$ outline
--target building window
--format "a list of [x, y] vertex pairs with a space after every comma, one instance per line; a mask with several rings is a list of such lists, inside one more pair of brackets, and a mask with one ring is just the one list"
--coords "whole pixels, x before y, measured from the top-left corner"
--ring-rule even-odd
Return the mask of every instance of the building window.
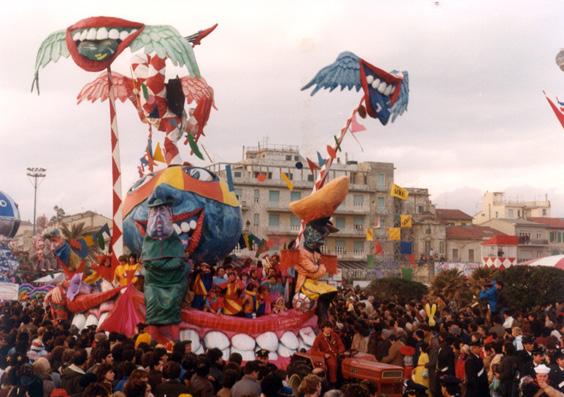
[[290, 193], [290, 197], [291, 201], [296, 201], [301, 199], [301, 192], [299, 191], [293, 191]]
[[425, 230], [425, 234], [430, 235], [431, 233], [431, 227], [429, 226], [427, 226]]
[[542, 210], [542, 215], [545, 216], [547, 215], [547, 210], [545, 209]]
[[345, 217], [341, 216], [337, 216], [339, 217], [336, 217], [336, 227], [341, 230], [343, 230], [346, 228], [346, 224]]
[[285, 157], [286, 161], [291, 161], [292, 160], [292, 156], [290, 155], [286, 155]]
[[508, 216], [509, 218], [513, 218], [514, 216], [514, 210], [512, 209], [508, 209]]
[[354, 219], [354, 227], [355, 231], [358, 231], [363, 232], [364, 230], [364, 217], [360, 216], [355, 216]]
[[383, 173], [379, 173], [377, 176], [377, 188], [380, 189], [386, 189], [386, 185], [385, 174]]
[[260, 199], [260, 193], [259, 189], [254, 189], [254, 201], [255, 203], [259, 203]]
[[279, 227], [279, 214], [269, 214], [269, 227], [275, 229]]
[[301, 160], [300, 159], [300, 158], [297, 154], [295, 157], [294, 155], [294, 160], [297, 161]]
[[459, 260], [459, 256], [458, 249], [452, 249], [452, 259], [453, 261], [457, 261]]
[[517, 214], [518, 218], [521, 218], [521, 211], [519, 210], [517, 210]]
[[495, 218], [496, 218], [500, 217], [498, 215], [498, 211], [495, 211]]
[[355, 256], [360, 256], [364, 254], [364, 241], [360, 241], [356, 240], [358, 241], [354, 241], [354, 250], [353, 252]]
[[335, 252], [338, 256], [339, 255], [345, 254], [345, 241], [343, 240], [335, 240]]
[[425, 254], [430, 254], [431, 250], [432, 250], [431, 245], [431, 241], [427, 241], [429, 240], [425, 241], [424, 247], [425, 251]]
[[313, 182], [314, 180], [314, 175], [310, 173], [309, 175], [308, 173], [307, 180], [309, 182]]
[[257, 228], [259, 227], [260, 219], [260, 214], [256, 213], [254, 214], [253, 215], [253, 225], [256, 229]]
[[291, 215], [290, 220], [290, 227], [291, 231], [299, 231], [300, 229], [301, 224], [300, 219], [293, 215]]
[[288, 172], [285, 174], [287, 175], [289, 180], [293, 180], [293, 174]]
[[439, 252], [440, 254], [444, 254], [445, 252], [445, 243], [444, 241], [440, 241], [439, 244]]
[[242, 193], [241, 189], [234, 189], [234, 192], [238, 200], [240, 200], [242, 195]]
[[383, 197], [378, 197], [377, 200], [377, 209], [380, 213], [381, 212], [385, 209], [385, 198]]
[[557, 233], [553, 232], [550, 232], [549, 236], [550, 242], [554, 242], [556, 240], [555, 238], [555, 234]]
[[417, 207], [417, 212], [415, 213], [419, 214], [422, 214], [424, 211], [424, 206], [420, 205], [418, 206]]
[[475, 258], [474, 257], [474, 249], [469, 249], [468, 252], [468, 261], [470, 262], [474, 262]]
[[276, 190], [269, 190], [269, 202], [274, 203], [278, 203], [279, 201], [280, 192]]
[[242, 175], [241, 171], [235, 171], [234, 173], [234, 177], [238, 178], [242, 177]]
[[362, 207], [364, 204], [364, 196], [359, 194], [355, 194], [354, 196], [353, 194], [353, 205], [356, 207]]

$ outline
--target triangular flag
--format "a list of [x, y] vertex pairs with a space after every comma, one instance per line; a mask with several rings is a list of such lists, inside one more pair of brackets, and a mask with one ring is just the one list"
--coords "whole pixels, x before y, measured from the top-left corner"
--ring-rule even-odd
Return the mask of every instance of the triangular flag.
[[374, 256], [369, 254], [368, 256], [367, 254], [367, 268], [373, 268], [374, 264]]
[[366, 241], [373, 241], [373, 232], [372, 228], [368, 228], [366, 231]]
[[308, 165], [309, 169], [313, 172], [316, 170], [319, 170], [319, 166], [313, 162], [313, 161], [306, 157], [306, 158]]
[[204, 157], [200, 151], [196, 142], [192, 134], [189, 133], [187, 137], [189, 144], [193, 154], [199, 158], [199, 159], [204, 160]]
[[289, 178], [287, 174], [281, 171], [280, 173], [280, 177], [281, 179], [286, 185], [290, 191], [293, 191], [294, 186], [292, 182]]
[[336, 136], [334, 136], [334, 138], [336, 145], [335, 150], [338, 151], [342, 151], [341, 146], [341, 144]]
[[377, 255], [383, 252], [383, 248], [380, 242], [379, 241], [375, 241], [374, 246], [374, 253]]
[[395, 241], [399, 241], [401, 238], [401, 229], [396, 227], [391, 227], [393, 228], [388, 228], [388, 240]]
[[556, 116], [560, 122], [563, 128], [564, 128], [564, 112], [563, 112], [559, 109], [557, 107], [548, 96], [547, 97], [545, 92], [545, 97], [549, 103], [549, 104]]
[[325, 159], [321, 156], [320, 152], [317, 152], [317, 155], [319, 167], [322, 167], [325, 163]]
[[163, 153], [159, 142], [157, 142], [154, 152], [152, 156], [154, 161], [156, 161], [164, 163], [165, 161]]
[[364, 131], [366, 130], [366, 127], [358, 122], [356, 119], [356, 113], [354, 113], [351, 118], [350, 129], [351, 132], [354, 133]]
[[326, 150], [327, 148], [327, 152], [330, 157], [330, 158], [335, 159], [336, 157], [336, 151], [332, 146], [328, 145], [327, 144]]

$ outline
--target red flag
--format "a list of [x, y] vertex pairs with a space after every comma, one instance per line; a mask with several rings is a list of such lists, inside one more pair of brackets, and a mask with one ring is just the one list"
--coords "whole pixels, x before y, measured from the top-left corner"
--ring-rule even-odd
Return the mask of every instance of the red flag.
[[375, 248], [374, 253], [377, 255], [383, 252], [383, 248], [380, 242], [379, 241], [375, 241], [374, 246], [375, 244]]
[[560, 122], [563, 128], [564, 128], [564, 112], [558, 108], [549, 97], [545, 95], [547, 94], [543, 92], [544, 93], [546, 98], [549, 103], [549, 104], [556, 116]]
[[335, 159], [336, 157], [336, 149], [329, 145], [327, 145], [327, 152], [332, 159]]
[[306, 157], [306, 158], [308, 165], [309, 169], [313, 172], [316, 170], [319, 170], [319, 166], [311, 160], [310, 159]]

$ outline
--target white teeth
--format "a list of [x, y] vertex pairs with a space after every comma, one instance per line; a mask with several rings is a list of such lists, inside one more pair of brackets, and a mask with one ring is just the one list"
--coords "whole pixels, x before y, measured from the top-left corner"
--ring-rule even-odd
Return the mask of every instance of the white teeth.
[[133, 34], [137, 32], [137, 29], [132, 29], [130, 32], [130, 34]]
[[391, 83], [386, 89], [384, 93], [384, 95], [389, 96], [394, 89], [394, 87]]
[[80, 39], [81, 33], [80, 31], [76, 31], [73, 35], [73, 41], [78, 41]]
[[366, 78], [366, 81], [368, 85], [372, 84], [372, 83], [374, 80], [374, 76], [370, 75], [369, 74]]
[[191, 230], [190, 227], [189, 223], [186, 222], [182, 222], [180, 226], [183, 233], [184, 232], [186, 233]]
[[129, 33], [130, 32], [125, 31], [121, 31], [119, 35], [119, 39], [123, 41], [124, 40], [128, 37]]
[[180, 226], [176, 225], [178, 224], [173, 224], [173, 227], [174, 229], [177, 234], [181, 234], [182, 230], [181, 230]]
[[96, 38], [96, 32], [97, 32], [96, 28], [90, 28], [87, 33], [86, 38], [88, 40], [95, 40]]
[[96, 40], [104, 40], [108, 38], [108, 30], [104, 27], [97, 29]]
[[86, 38], [88, 31], [89, 30], [85, 29], [81, 31], [80, 36], [80, 40], [82, 41], [86, 40]]
[[195, 220], [191, 220], [189, 223], [190, 228], [192, 229], [196, 229], [197, 225], [197, 222]]
[[115, 40], [119, 38], [119, 31], [116, 29], [111, 29], [108, 36], [109, 38]]
[[385, 82], [381, 82], [379, 86], [378, 85], [378, 90], [381, 94], [385, 94], [384, 93], [387, 87], [387, 84]]
[[373, 84], [371, 84], [374, 89], [377, 89], [379, 84], [380, 84], [380, 80], [377, 78], [371, 83]]

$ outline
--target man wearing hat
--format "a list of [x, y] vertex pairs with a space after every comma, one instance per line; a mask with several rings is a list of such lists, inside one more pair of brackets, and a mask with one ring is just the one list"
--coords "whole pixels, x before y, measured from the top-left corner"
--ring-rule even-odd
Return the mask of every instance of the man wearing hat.
[[333, 386], [337, 381], [338, 359], [340, 355], [344, 353], [345, 347], [339, 335], [334, 332], [331, 323], [327, 322], [322, 325], [322, 331], [315, 339], [312, 347], [311, 352], [315, 354], [323, 355], [327, 368], [327, 379]]
[[532, 361], [528, 361], [520, 370], [520, 375], [521, 377], [525, 376], [529, 376], [534, 377], [536, 372], [535, 373], [535, 368], [543, 364], [544, 360], [544, 350], [540, 347], [536, 347], [531, 351], [532, 357]]
[[[441, 395], [444, 397], [457, 397], [461, 396], [461, 392], [459, 384], [460, 384], [460, 380], [452, 375], [444, 375], [440, 377], [440, 381]], [[487, 394], [483, 396], [490, 395]]]
[[487, 372], [480, 354], [482, 349], [481, 342], [476, 340], [471, 342], [470, 349], [471, 352], [465, 363], [465, 372], [467, 384], [467, 397], [481, 397], [489, 395], [489, 388], [487, 376]]
[[532, 367], [534, 344], [534, 337], [526, 335], [522, 337], [523, 350], [518, 351], [517, 354], [519, 370], [520, 374], [520, 378], [527, 375], [534, 376], [533, 365]]
[[559, 350], [555, 355], [555, 362], [552, 367], [550, 373], [549, 372], [550, 385], [561, 392], [564, 392], [564, 350]]
[[[550, 368], [543, 364], [540, 364], [535, 369], [535, 382], [540, 390], [533, 395], [536, 397], [563, 397], [564, 395], [563, 393], [549, 385], [549, 378]], [[542, 390], [542, 393], [539, 392]]]

